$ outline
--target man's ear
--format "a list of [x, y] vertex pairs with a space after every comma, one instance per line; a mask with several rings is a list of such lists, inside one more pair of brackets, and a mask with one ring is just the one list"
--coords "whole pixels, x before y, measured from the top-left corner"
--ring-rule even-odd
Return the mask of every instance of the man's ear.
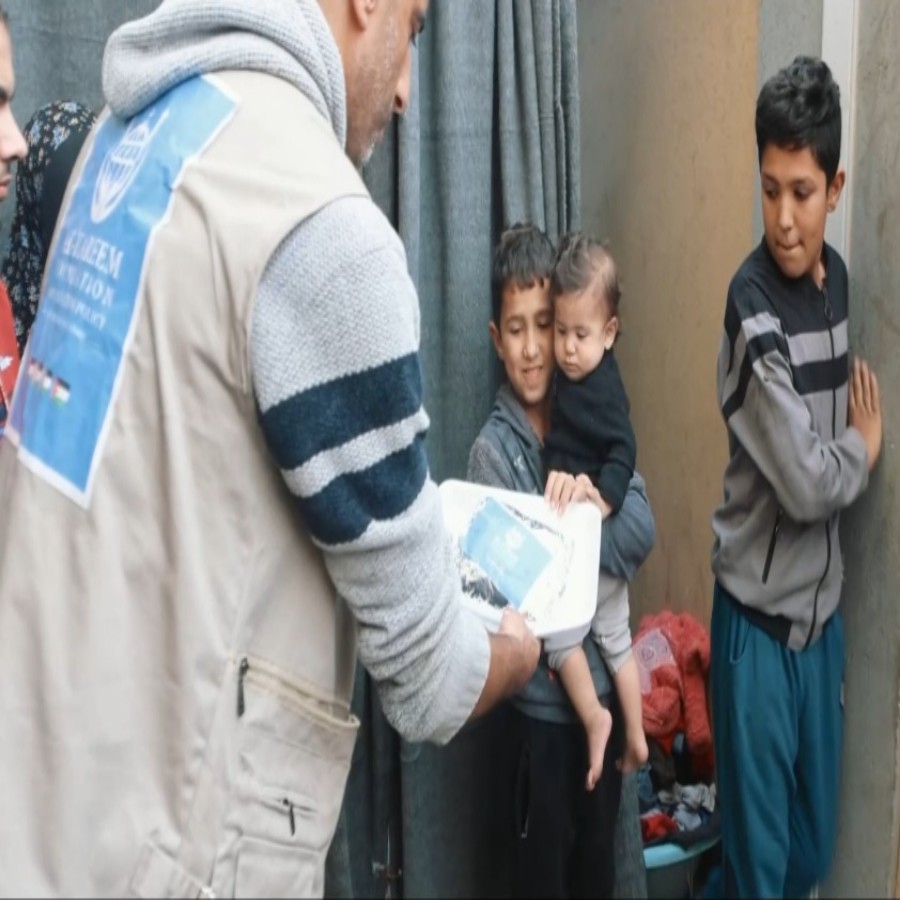
[[612, 316], [607, 322], [604, 331], [604, 345], [606, 350], [610, 350], [614, 345], [619, 329], [619, 320], [617, 316]]
[[503, 362], [503, 356], [500, 332], [492, 319], [489, 324], [489, 330], [493, 345], [499, 359]]
[[351, 17], [359, 29], [365, 31], [369, 26], [371, 19], [379, 0], [349, 0], [351, 8]]
[[844, 187], [846, 176], [845, 170], [839, 169], [827, 190], [827, 209], [829, 213], [834, 212], [838, 204], [843, 187]]

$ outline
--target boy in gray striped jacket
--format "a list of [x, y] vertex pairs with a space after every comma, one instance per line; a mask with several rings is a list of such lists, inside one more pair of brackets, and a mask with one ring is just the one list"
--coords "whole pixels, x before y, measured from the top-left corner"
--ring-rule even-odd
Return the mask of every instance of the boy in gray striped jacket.
[[765, 237], [739, 268], [729, 287], [717, 373], [718, 400], [728, 429], [730, 457], [724, 476], [724, 500], [713, 516], [715, 592], [712, 622], [712, 693], [717, 780], [722, 809], [723, 891], [726, 896], [803, 896], [827, 873], [835, 841], [842, 724], [843, 629], [838, 606], [843, 575], [838, 532], [839, 513], [864, 491], [880, 451], [882, 429], [877, 380], [864, 361], [848, 362], [848, 272], [839, 254], [823, 240], [827, 215], [836, 208], [846, 175], [840, 168], [841, 120], [839, 91], [825, 62], [800, 56], [764, 84], [757, 102], [756, 123]]

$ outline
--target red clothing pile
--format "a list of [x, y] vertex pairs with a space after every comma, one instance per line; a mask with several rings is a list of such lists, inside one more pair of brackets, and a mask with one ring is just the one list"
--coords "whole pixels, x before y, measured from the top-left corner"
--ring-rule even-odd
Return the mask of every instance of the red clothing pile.
[[647, 736], [656, 740], [666, 752], [670, 754], [676, 734], [684, 733], [695, 773], [713, 773], [712, 739], [706, 689], [710, 660], [710, 645], [708, 631], [689, 613], [677, 614], [668, 610], [643, 618], [633, 641], [634, 653], [641, 673], [643, 702], [643, 724]]

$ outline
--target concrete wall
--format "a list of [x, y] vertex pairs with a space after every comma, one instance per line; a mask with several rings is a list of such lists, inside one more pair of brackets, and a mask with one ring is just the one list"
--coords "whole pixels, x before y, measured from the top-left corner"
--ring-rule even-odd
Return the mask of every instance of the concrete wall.
[[822, 47], [822, 31], [823, 17], [822, 0], [759, 0], [759, 85], [797, 55], [819, 55]]
[[658, 526], [658, 544], [632, 589], [633, 619], [666, 606], [690, 611], [706, 623], [711, 606], [711, 515], [720, 498], [727, 454], [726, 435], [715, 398], [715, 367], [727, 286], [731, 275], [752, 246], [753, 169], [755, 154], [753, 119], [757, 89], [758, 0], [658, 2], [654, 0], [579, 0], [579, 60], [582, 98], [582, 226], [610, 240], [624, 280], [623, 335], [616, 349], [630, 398], [638, 448], [638, 468], [645, 475]]
[[[759, 28], [758, 87], [799, 54], [819, 56], [822, 50], [823, 0], [759, 0]], [[761, 195], [757, 159], [754, 155], [751, 174], [754, 187], [753, 226], [754, 235], [761, 238], [763, 231], [761, 207]]]
[[834, 873], [826, 893], [838, 896], [896, 896], [898, 825], [898, 697], [900, 693], [900, 564], [897, 484], [900, 473], [897, 440], [900, 417], [900, 303], [900, 102], [900, 4], [892, 0], [865, 0], [859, 4], [854, 164], [847, 181], [853, 190], [850, 213], [851, 351], [870, 360], [879, 376], [886, 428], [883, 454], [864, 498], [842, 518], [842, 543], [847, 569], [842, 605], [847, 633], [845, 754], [842, 786], [840, 828]]

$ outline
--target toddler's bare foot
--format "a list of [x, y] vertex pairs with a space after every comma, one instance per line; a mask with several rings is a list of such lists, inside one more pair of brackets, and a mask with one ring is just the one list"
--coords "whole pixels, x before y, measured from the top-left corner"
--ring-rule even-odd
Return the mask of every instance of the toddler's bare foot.
[[618, 766], [623, 773], [633, 772], [637, 770], [646, 763], [649, 753], [645, 735], [642, 730], [634, 735], [626, 735], [626, 745], [624, 753], [622, 757], [619, 761]]
[[608, 710], [601, 706], [595, 716], [585, 723], [588, 743], [589, 765], [586, 781], [586, 790], [592, 791], [601, 776], [606, 747], [612, 728], [612, 717]]

